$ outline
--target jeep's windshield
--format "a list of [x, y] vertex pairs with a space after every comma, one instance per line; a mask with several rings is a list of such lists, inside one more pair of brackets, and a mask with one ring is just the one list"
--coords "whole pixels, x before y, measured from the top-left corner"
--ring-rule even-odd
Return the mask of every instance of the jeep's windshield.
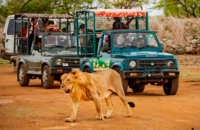
[[43, 46], [51, 49], [54, 48], [71, 48], [76, 46], [74, 40], [73, 36], [69, 35], [59, 34], [60, 33], [56, 34], [53, 34], [49, 33], [49, 34], [44, 36], [44, 42]]
[[119, 48], [147, 48], [158, 47], [158, 44], [154, 36], [154, 34], [150, 33], [139, 33], [136, 32], [132, 33], [120, 33], [114, 34], [114, 47]]

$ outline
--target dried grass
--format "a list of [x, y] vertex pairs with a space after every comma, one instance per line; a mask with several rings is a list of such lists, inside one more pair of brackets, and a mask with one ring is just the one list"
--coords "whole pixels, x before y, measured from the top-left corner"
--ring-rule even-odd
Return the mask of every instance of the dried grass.
[[164, 30], [165, 30], [163, 25], [161, 24], [160, 24], [163, 20], [164, 19], [159, 19], [155, 17], [151, 18], [153, 19], [150, 19], [149, 23], [150, 27], [150, 29], [156, 31], [158, 35], [159, 38], [162, 39], [163, 39], [164, 35]]
[[194, 18], [190, 19], [184, 18], [166, 17], [151, 17], [150, 20], [149, 24], [150, 26], [150, 30], [152, 30], [156, 31], [158, 36], [161, 40], [164, 38], [171, 40], [172, 40], [174, 45], [183, 46], [190, 44], [190, 40], [192, 39], [185, 39], [188, 37], [192, 37], [195, 35], [196, 35], [200, 34], [200, 19], [198, 18]]

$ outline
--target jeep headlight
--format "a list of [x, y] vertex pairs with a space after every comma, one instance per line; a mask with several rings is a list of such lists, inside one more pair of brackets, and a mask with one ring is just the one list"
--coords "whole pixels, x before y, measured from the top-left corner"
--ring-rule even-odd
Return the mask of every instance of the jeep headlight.
[[132, 68], [134, 68], [136, 66], [136, 62], [133, 60], [129, 62], [129, 66]]
[[174, 65], [174, 61], [172, 60], [168, 60], [167, 63], [168, 68], [169, 67], [173, 67]]
[[62, 65], [62, 59], [56, 59], [55, 62], [56, 65]]

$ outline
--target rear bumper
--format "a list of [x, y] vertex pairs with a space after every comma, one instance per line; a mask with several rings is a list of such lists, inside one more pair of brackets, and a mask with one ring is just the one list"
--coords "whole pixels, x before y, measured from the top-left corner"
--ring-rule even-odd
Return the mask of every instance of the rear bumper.
[[17, 55], [13, 53], [8, 53], [4, 52], [2, 55], [2, 58], [5, 60], [11, 60], [13, 56], [14, 57]]
[[179, 71], [177, 70], [166, 70], [162, 71], [124, 71], [123, 74], [123, 78], [126, 79], [169, 79], [178, 78], [179, 76]]

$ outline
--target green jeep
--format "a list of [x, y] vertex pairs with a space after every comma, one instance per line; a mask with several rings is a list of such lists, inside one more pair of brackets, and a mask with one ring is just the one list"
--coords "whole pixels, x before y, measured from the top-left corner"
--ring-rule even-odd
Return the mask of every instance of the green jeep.
[[[30, 79], [34, 79], [38, 78], [41, 79], [41, 83], [43, 87], [47, 89], [53, 87], [54, 83], [54, 81], [60, 81], [60, 76], [64, 73], [70, 72], [73, 69], [79, 69], [80, 59], [77, 55], [77, 49], [75, 39], [72, 33], [68, 32], [44, 32], [38, 31], [35, 35], [32, 44], [30, 51], [29, 53], [28, 50], [28, 46], [24, 46], [24, 51], [20, 50], [21, 44], [18, 43], [20, 43], [22, 38], [26, 38], [29, 40], [27, 37], [19, 37], [15, 36], [15, 46], [17, 46], [15, 50], [17, 55], [16, 58], [16, 65], [14, 69], [17, 71], [17, 79], [20, 85], [23, 86], [28, 86]], [[56, 18], [60, 19], [63, 18], [67, 18], [67, 15], [47, 15], [42, 14], [37, 16], [41, 17], [45, 17], [52, 18], [49, 16], [53, 16], [54, 20]], [[42, 46], [38, 46], [38, 42], [40, 42]], [[28, 22], [26, 17], [26, 22], [30, 23], [28, 19]], [[62, 20], [58, 20], [56, 21], [60, 21]]]
[[[122, 10], [108, 9], [94, 10], [81, 10], [76, 12], [76, 23], [78, 26], [78, 20], [81, 19], [85, 22], [85, 28], [90, 27], [93, 31], [89, 33], [88, 29], [85, 29], [85, 33], [81, 34], [76, 31], [77, 38], [85, 37], [84, 38], [86, 44], [82, 46], [84, 49], [77, 53], [83, 55], [80, 61], [80, 70], [87, 72], [93, 72], [103, 70], [101, 69], [111, 68], [117, 71], [121, 76], [124, 90], [126, 93], [129, 86], [134, 92], [143, 92], [145, 88], [145, 85], [149, 84], [159, 86], [163, 86], [164, 93], [167, 95], [175, 95], [177, 92], [179, 84], [179, 76], [178, 63], [176, 58], [171, 54], [166, 53], [162, 52], [163, 48], [162, 44], [159, 41], [157, 36], [155, 32], [148, 29], [148, 13], [143, 11], [128, 10], [124, 9]], [[120, 29], [113, 29], [115, 30], [108, 29], [108, 26], [104, 27], [107, 29], [98, 30], [97, 24], [99, 26], [101, 25], [96, 22], [104, 18], [98, 18], [103, 16], [110, 20], [114, 17], [120, 17]], [[122, 16], [126, 20], [135, 19], [133, 20], [132, 29], [130, 24], [127, 29], [122, 29]], [[106, 46], [105, 41], [105, 37], [110, 36], [110, 41]], [[105, 24], [112, 23], [110, 22], [100, 22]], [[104, 51], [101, 50], [104, 45]], [[143, 24], [143, 28], [141, 27]]]

